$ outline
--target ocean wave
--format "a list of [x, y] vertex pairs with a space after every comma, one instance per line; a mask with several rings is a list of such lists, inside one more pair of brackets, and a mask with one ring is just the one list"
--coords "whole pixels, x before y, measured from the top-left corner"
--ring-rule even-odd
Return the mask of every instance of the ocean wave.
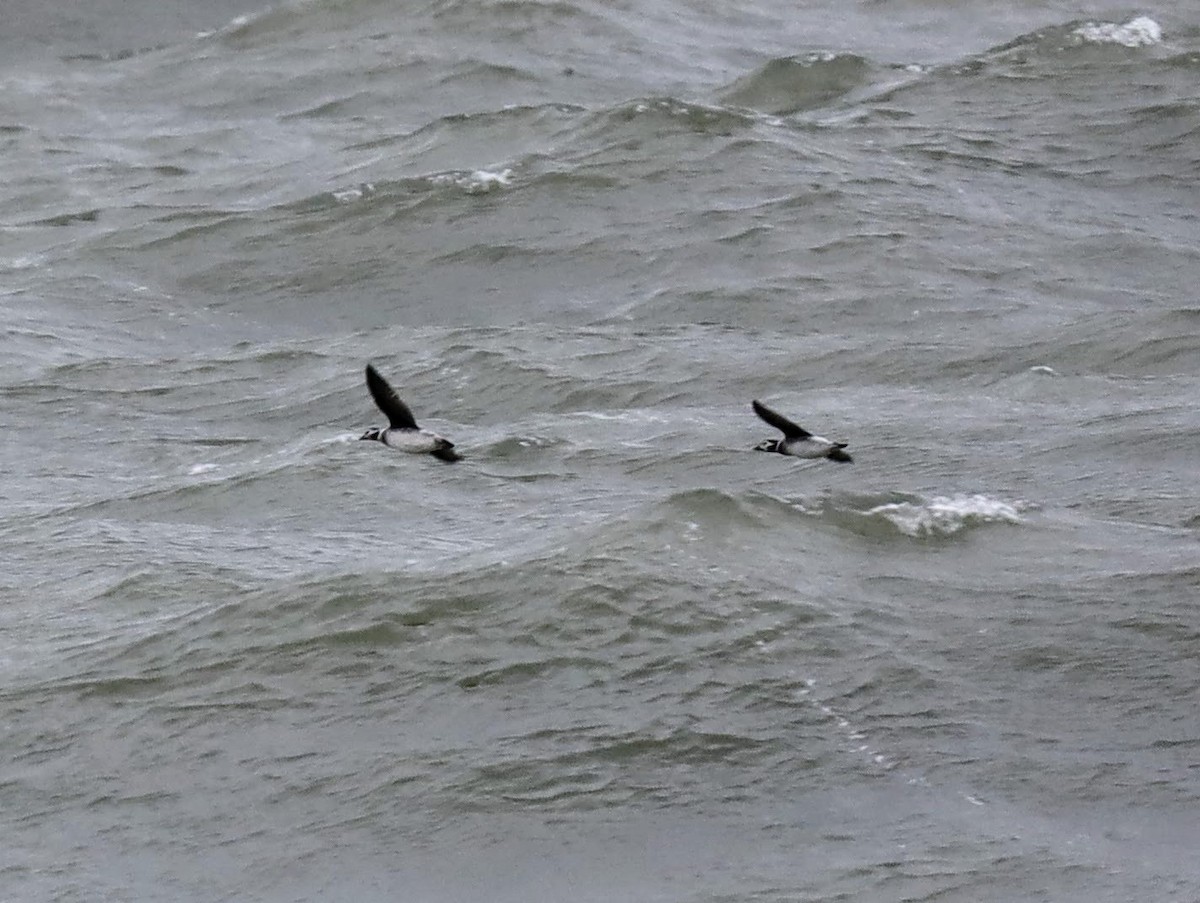
[[523, 37], [539, 29], [570, 28], [609, 29], [609, 18], [593, 12], [585, 5], [559, 0], [436, 0], [431, 6], [432, 18], [442, 24], [460, 28], [467, 24], [503, 36], [515, 34]]
[[510, 187], [513, 183], [513, 171], [510, 167], [495, 171], [481, 169], [465, 172], [441, 173], [428, 177], [431, 184], [436, 187], [451, 185], [460, 189], [469, 194], [479, 194], [502, 188]]
[[[904, 66], [900, 68], [914, 76], [895, 84], [885, 84], [862, 100], [868, 107], [911, 94], [921, 96], [930, 90], [929, 85], [954, 84], [965, 78], [995, 85], [995, 79], [1024, 81], [1034, 79], [1062, 77], [1066, 72], [1077, 69], [1085, 72], [1095, 66], [1110, 66], [1117, 63], [1135, 66], [1157, 62], [1158, 55], [1135, 54], [1115, 56], [1111, 50], [1139, 50], [1161, 46], [1163, 42], [1162, 30], [1156, 21], [1147, 17], [1138, 17], [1124, 24], [1072, 21], [1019, 35], [1005, 42], [955, 61], [935, 66]], [[1194, 64], [1194, 54], [1177, 57], [1185, 65]]]
[[339, 211], [330, 221], [339, 222], [361, 216], [382, 213], [393, 215], [410, 212], [441, 200], [453, 202], [465, 195], [484, 194], [513, 186], [516, 176], [511, 166], [498, 169], [455, 170], [435, 172], [403, 179], [363, 182], [327, 191], [275, 208], [282, 212], [293, 212], [305, 216], [322, 216], [332, 211]]
[[61, 57], [64, 62], [71, 63], [108, 63], [119, 62], [143, 55], [158, 52], [170, 46], [165, 44], [159, 44], [142, 47], [93, 52], [74, 53], [66, 54]]
[[[753, 735], [697, 726], [661, 727], [652, 725], [622, 734], [602, 731], [589, 724], [570, 737], [562, 731], [535, 738], [541, 754], [520, 760], [502, 759], [471, 770], [459, 783], [458, 791], [482, 801], [498, 798], [546, 809], [568, 808], [572, 811], [587, 808], [624, 805], [634, 796], [678, 799], [679, 795], [706, 793], [698, 781], [679, 778], [681, 769], [742, 765], [781, 755], [781, 744]], [[641, 776], [631, 780], [631, 773]]]
[[[98, 240], [105, 246], [142, 251], [168, 251], [173, 247], [223, 245], [220, 254], [232, 253], [232, 248], [250, 240], [265, 242], [270, 238], [277, 247], [309, 237], [313, 230], [336, 230], [357, 222], [383, 221], [414, 215], [433, 207], [452, 209], [475, 195], [484, 195], [516, 187], [519, 176], [512, 166], [432, 172], [414, 177], [350, 183], [291, 201], [242, 209], [168, 210], [137, 225], [116, 230]], [[212, 254], [198, 254], [188, 262], [192, 267]], [[268, 279], [285, 278], [285, 274], [268, 274]]]
[[660, 125], [676, 126], [690, 133], [700, 132], [705, 133], [728, 134], [734, 129], [751, 125], [755, 120], [741, 112], [727, 108], [686, 101], [671, 97], [650, 97], [633, 100], [601, 113], [601, 121], [619, 124], [635, 124], [646, 129], [652, 129]]
[[1009, 503], [984, 495], [965, 495], [904, 498], [900, 500], [882, 500], [877, 497], [849, 494], [788, 501], [789, 505], [807, 518], [817, 518], [841, 529], [872, 538], [885, 538], [889, 535], [901, 535], [914, 538], [945, 538], [979, 526], [1000, 523], [1019, 524], [1024, 520], [1021, 514], [1026, 503]]
[[327, 39], [330, 33], [370, 21], [372, 15], [387, 11], [391, 7], [382, 0], [283, 0], [257, 12], [240, 14], [218, 29], [199, 33], [197, 37], [202, 40], [213, 40], [241, 50], [297, 40], [309, 36]]
[[724, 105], [716, 105], [684, 100], [673, 96], [650, 96], [631, 99], [590, 111], [555, 136], [553, 151], [546, 154], [546, 159], [560, 163], [595, 166], [611, 159], [614, 170], [627, 168], [652, 152], [662, 153], [664, 146], [681, 137], [690, 139], [694, 135], [730, 136], [751, 128], [759, 121], [756, 115]]
[[810, 497], [781, 497], [758, 491], [735, 494], [713, 489], [695, 489], [674, 493], [662, 502], [655, 515], [644, 515], [643, 524], [654, 523], [653, 529], [678, 533], [683, 540], [693, 542], [766, 529], [774, 532], [789, 524], [797, 530], [813, 524], [871, 538], [886, 538], [889, 534], [918, 538], [949, 537], [977, 527], [994, 524], [1024, 524], [1023, 512], [1031, 507], [1026, 501], [1008, 502], [982, 494], [900, 498], [886, 495], [833, 491]]
[[863, 512], [865, 517], [890, 523], [903, 535], [917, 538], [924, 537], [950, 536], [972, 527], [994, 523], [1019, 524], [1024, 520], [1021, 513], [1025, 503], [1010, 503], [983, 495], [958, 495], [947, 497], [938, 497], [916, 502], [899, 502], [880, 505]]
[[722, 93], [723, 102], [736, 106], [747, 107], [777, 115], [792, 114], [827, 106], [867, 84], [873, 71], [873, 65], [865, 58], [849, 53], [812, 53], [802, 56], [795, 56], [772, 60], [751, 74], [741, 78]]
[[572, 36], [580, 33], [612, 40], [628, 36], [628, 32], [613, 23], [612, 17], [594, 13], [585, 6], [569, 2], [545, 2], [541, 0], [488, 0], [484, 2], [464, 2], [460, 0], [435, 0], [400, 9], [388, 0], [283, 0], [259, 12], [239, 15], [220, 28], [197, 35], [199, 39], [217, 41], [239, 50], [319, 42], [323, 50], [339, 31], [346, 39], [378, 41], [405, 34], [418, 22], [422, 28], [454, 33], [460, 45], [465, 39], [484, 38], [494, 44], [506, 41], [528, 41], [532, 35], [555, 33]]
[[985, 70], [988, 65], [998, 63], [1015, 64], [1023, 66], [1040, 61], [1048, 64], [1044, 74], [1050, 74], [1058, 68], [1054, 63], [1077, 59], [1086, 66], [1093, 61], [1106, 61], [1112, 57], [1095, 57], [1086, 53], [1087, 48], [1120, 48], [1135, 49], [1157, 46], [1163, 42], [1163, 31], [1156, 21], [1148, 17], [1137, 17], [1125, 23], [1077, 21], [1049, 27], [1023, 35], [985, 52], [958, 66], [956, 70], [966, 73]]
[[1162, 27], [1152, 17], [1140, 16], [1122, 24], [1107, 22], [1088, 22], [1078, 26], [1070, 33], [1084, 42], [1099, 44], [1113, 44], [1131, 48], [1157, 45], [1163, 41]]
[[[213, 676], [267, 668], [274, 673], [339, 667], [339, 659], [397, 648], [417, 651], [411, 666], [424, 677], [468, 689], [522, 683], [591, 668], [608, 671], [608, 650], [632, 629], [645, 639], [683, 633], [703, 637], [713, 626], [701, 618], [692, 630], [685, 623], [696, 616], [697, 592], [706, 579], [659, 573], [644, 564], [622, 560], [620, 550], [636, 546], [633, 535], [605, 530], [611, 542], [598, 548], [578, 537], [565, 549], [522, 550], [515, 545], [504, 552], [448, 564], [446, 557], [434, 572], [403, 566], [345, 568], [329, 573], [272, 576], [238, 571], [227, 564], [214, 572], [188, 567], [189, 591], [181, 596], [178, 570], [149, 564], [93, 588], [90, 599], [101, 611], [122, 605], [129, 623], [107, 617], [106, 636], [80, 644], [58, 686], [85, 692], [141, 694], [148, 685], [166, 691], [208, 681]], [[207, 546], [231, 553], [250, 537], [233, 530], [207, 533]], [[124, 541], [150, 541], [155, 524], [134, 527], [110, 521]], [[465, 643], [476, 651], [443, 659], [438, 648]], [[170, 546], [183, 541], [182, 531], [201, 539], [202, 530], [179, 527]], [[507, 639], [517, 624], [525, 639], [516, 649]], [[371, 539], [385, 558], [388, 543]], [[156, 551], [159, 559], [170, 553], [169, 545]], [[167, 678], [162, 684], [146, 684], [159, 676]]]
[[562, 133], [589, 119], [592, 114], [583, 106], [561, 103], [510, 104], [497, 109], [487, 108], [445, 114], [401, 133], [387, 133], [346, 146], [345, 151], [385, 155], [387, 159], [403, 159], [409, 167], [448, 168], [454, 166], [456, 157], [460, 159], [469, 155], [476, 159], [486, 154], [486, 160], [514, 160], [542, 148], [546, 143], [557, 142]]

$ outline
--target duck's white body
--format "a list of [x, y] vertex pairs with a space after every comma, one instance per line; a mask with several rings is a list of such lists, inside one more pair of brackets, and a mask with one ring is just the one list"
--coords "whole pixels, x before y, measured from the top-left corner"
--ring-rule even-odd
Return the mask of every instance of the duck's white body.
[[813, 435], [804, 439], [765, 440], [757, 446], [755, 450], [770, 451], [799, 458], [812, 459], [830, 457], [831, 453], [846, 447], [844, 443], [835, 443], [823, 437]]
[[405, 453], [416, 454], [435, 454], [439, 451], [455, 447], [449, 440], [429, 430], [398, 428], [371, 428], [360, 438], [378, 440], [389, 447]]

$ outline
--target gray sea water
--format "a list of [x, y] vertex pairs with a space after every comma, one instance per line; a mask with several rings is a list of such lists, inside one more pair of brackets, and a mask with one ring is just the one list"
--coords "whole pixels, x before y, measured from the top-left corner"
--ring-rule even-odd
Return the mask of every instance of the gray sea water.
[[[248, 9], [243, 0], [5, 5], [0, 58], [0, 900], [809, 901], [1194, 901], [1200, 898], [1200, 302], [1200, 13], [1192, 3], [679, 2], [675, 0], [309, 0]], [[453, 438], [466, 459], [452, 466], [356, 440], [380, 419], [362, 383], [372, 360], [426, 425]], [[752, 453], [773, 431], [750, 412], [752, 397], [851, 447], [853, 465]]]

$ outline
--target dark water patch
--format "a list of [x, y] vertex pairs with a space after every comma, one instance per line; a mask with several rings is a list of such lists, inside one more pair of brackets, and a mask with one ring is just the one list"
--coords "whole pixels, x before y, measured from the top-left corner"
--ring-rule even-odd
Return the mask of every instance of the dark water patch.
[[81, 211], [65, 213], [33, 222], [33, 225], [62, 227], [76, 223], [92, 223], [98, 220], [101, 212], [99, 208]]
[[505, 686], [519, 686], [529, 681], [540, 680], [558, 672], [566, 672], [569, 679], [576, 680], [585, 685], [596, 685], [608, 668], [607, 662], [578, 656], [551, 656], [529, 661], [509, 662], [458, 678], [457, 685], [463, 689], [470, 690], [482, 687]]
[[163, 437], [155, 437], [154, 441], [175, 443], [181, 441], [200, 447], [223, 448], [251, 445], [261, 443], [261, 438], [251, 437], [234, 437], [217, 437], [182, 439]]
[[463, 82], [469, 83], [478, 82], [493, 87], [506, 82], [521, 84], [537, 84], [541, 81], [534, 73], [519, 67], [482, 61], [478, 61], [468, 64], [460, 63], [454, 70], [443, 77], [442, 84], [448, 86]]
[[669, 324], [677, 322], [683, 317], [699, 322], [718, 324], [727, 318], [749, 327], [764, 327], [777, 320], [779, 310], [803, 295], [810, 282], [807, 277], [786, 280], [786, 284], [755, 284], [747, 286], [695, 287], [675, 286], [657, 291], [648, 297], [637, 300], [622, 311], [623, 319], [632, 315], [641, 322]]
[[[347, 118], [353, 118], [363, 102], [373, 96], [367, 91], [359, 91], [346, 96], [320, 100], [314, 104], [303, 109], [286, 113], [279, 118], [284, 122], [295, 119], [306, 120], [320, 120], [343, 121]], [[373, 147], [380, 145], [376, 140], [364, 146]], [[347, 150], [355, 150], [362, 146], [347, 147]]]
[[1200, 648], [1200, 629], [1187, 621], [1185, 614], [1177, 612], [1163, 612], [1157, 617], [1150, 614], [1135, 616], [1114, 622], [1112, 626], [1122, 630], [1128, 630], [1144, 635], [1149, 638], [1160, 639], [1171, 644], [1178, 644], [1185, 649], [1181, 654], [1190, 657]]
[[393, 624], [383, 622], [368, 625], [337, 630], [327, 633], [315, 641], [315, 645], [334, 648], [343, 647], [386, 648], [402, 644], [406, 639], [402, 631]]
[[[578, 612], [578, 603], [590, 593], [578, 579], [592, 569], [585, 561], [545, 571], [547, 560], [532, 560], [528, 564], [470, 571], [455, 579], [392, 573], [363, 578], [343, 577], [301, 583], [289, 582], [249, 595], [241, 595], [236, 603], [212, 605], [198, 612], [147, 624], [137, 632], [146, 634], [82, 654], [93, 676], [84, 687], [88, 692], [119, 697], [170, 692], [220, 681], [223, 686], [229, 673], [288, 673], [317, 666], [324, 672], [341, 667], [365, 652], [389, 655], [391, 650], [426, 648], [436, 651], [436, 637], [486, 638], [521, 612], [496, 610], [496, 600], [507, 597], [514, 586], [541, 587], [522, 607], [527, 615], [541, 593], [564, 593]], [[487, 686], [566, 675], [603, 666], [600, 659], [555, 656], [548, 648], [588, 636], [587, 624], [533, 628], [529, 635], [548, 650], [523, 664], [503, 663], [512, 653], [500, 653], [501, 661], [475, 672], [477, 678], [454, 677], [473, 686]], [[606, 588], [601, 596], [610, 601], [596, 614], [614, 614], [641, 596], [648, 600], [673, 590], [668, 582], [637, 587], [634, 573], [614, 598]], [[637, 632], [673, 630], [661, 615], [631, 617], [645, 603], [638, 603], [619, 618]], [[605, 642], [619, 622], [594, 634], [588, 643]], [[486, 662], [491, 639], [479, 646]], [[679, 621], [680, 636], [695, 633]], [[706, 629], [719, 630], [716, 620]]]
[[753, 756], [763, 748], [763, 742], [755, 738], [737, 735], [681, 729], [657, 736], [632, 736], [617, 739], [594, 748], [581, 758], [609, 764], [626, 765], [645, 760], [662, 760], [673, 763], [700, 765], [710, 762], [727, 763], [743, 752]]
[[235, 595], [247, 589], [247, 584], [238, 578], [238, 574], [231, 569], [219, 568], [215, 569], [194, 565], [184, 570], [164, 571], [150, 568], [142, 569], [114, 581], [91, 598], [88, 603], [99, 606], [119, 606], [127, 611], [141, 609], [150, 615], [149, 622], [153, 624], [161, 613], [155, 610], [155, 603], [161, 603], [163, 611], [171, 612], [175, 594], [181, 580], [189, 581], [194, 590], [202, 587], [210, 602]]
[[89, 682], [79, 682], [61, 687], [65, 691], [79, 692], [84, 698], [93, 697], [124, 700], [128, 699], [151, 698], [158, 695], [169, 684], [160, 676], [138, 676], [134, 677], [118, 677], [104, 678]]
[[765, 525], [770, 520], [757, 517], [746, 503], [730, 494], [715, 489], [696, 489], [674, 493], [661, 503], [665, 523], [692, 522], [698, 525], [717, 526], [730, 531]]
[[[602, 160], [610, 159], [614, 165], [623, 160], [627, 164], [639, 158], [646, 149], [657, 147], [661, 150], [689, 137], [728, 138], [757, 126], [758, 116], [726, 106], [715, 106], [686, 101], [668, 96], [651, 96], [626, 101], [606, 109], [595, 111], [568, 133], [560, 135], [553, 157], [578, 164], [586, 162], [594, 165]], [[683, 143], [690, 148], [691, 140]]]
[[1200, 52], [1190, 50], [1188, 51], [1176, 53], [1166, 58], [1163, 62], [1165, 65], [1173, 69], [1196, 70], [1200, 70]]
[[1173, 373], [1190, 374], [1194, 372], [1192, 366], [1197, 345], [1191, 337], [1177, 336], [1144, 336], [1137, 339], [1124, 349], [1110, 348], [1114, 352], [1109, 356], [1111, 372], [1129, 374], [1150, 374], [1167, 375]]
[[136, 233], [126, 238], [118, 231], [104, 242], [114, 250], [135, 250], [141, 252], [154, 251], [175, 244], [190, 244], [199, 239], [218, 237], [247, 222], [249, 215], [238, 211], [221, 211], [209, 210], [172, 212], [152, 220], [158, 234], [145, 238]]
[[1157, 130], [1161, 133], [1158, 137], [1146, 132], [1147, 150], [1162, 151], [1174, 149], [1179, 142], [1192, 142], [1200, 131], [1200, 101], [1182, 98], [1168, 103], [1141, 103], [1133, 112], [1134, 122], [1140, 127]]
[[[739, 763], [779, 758], [777, 746], [750, 736], [698, 728], [656, 729], [648, 727], [645, 731], [610, 734], [592, 730], [576, 737], [551, 735], [545, 738], [542, 754], [522, 761], [502, 760], [473, 769], [461, 782], [459, 790], [489, 809], [502, 799], [544, 809], [581, 808], [606, 808], [622, 805], [635, 796], [665, 805], [701, 792], [702, 775], [713, 768], [720, 772], [737, 768]], [[789, 767], [804, 766], [789, 756]]]
[[108, 63], [124, 61], [135, 57], [160, 51], [170, 45], [160, 44], [138, 48], [129, 48], [98, 52], [91, 52], [68, 54], [61, 57], [62, 61], [66, 63]]
[[486, 265], [508, 262], [517, 265], [537, 266], [539, 259], [551, 253], [514, 244], [499, 244], [490, 243], [463, 247], [433, 258], [434, 264], [479, 263]]
[[751, 108], [778, 115], [789, 115], [828, 106], [864, 86], [872, 75], [873, 67], [865, 58], [852, 54], [812, 54], [772, 60], [755, 72], [739, 80], [721, 94], [723, 101], [731, 105]]
[[604, 112], [591, 133], [597, 139], [610, 139], [619, 135], [662, 138], [663, 128], [673, 131], [727, 137], [754, 125], [757, 120], [743, 112], [726, 107], [710, 106], [668, 97], [648, 97], [630, 101]]
[[430, 146], [448, 143], [476, 142], [486, 146], [491, 159], [510, 156], [497, 151], [506, 138], [517, 138], [527, 146], [539, 135], [549, 138], [586, 114], [586, 107], [562, 103], [522, 104], [508, 106], [502, 109], [455, 113], [442, 116], [409, 132], [373, 138], [369, 141], [347, 146], [347, 151], [392, 150], [410, 159], [417, 157]]

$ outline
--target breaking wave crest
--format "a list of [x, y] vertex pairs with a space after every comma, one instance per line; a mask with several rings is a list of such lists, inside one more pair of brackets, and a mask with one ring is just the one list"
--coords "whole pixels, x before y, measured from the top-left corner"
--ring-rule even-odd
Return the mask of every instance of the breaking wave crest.
[[1021, 505], [1009, 503], [983, 495], [936, 497], [924, 502], [903, 502], [878, 505], [865, 512], [868, 517], [879, 518], [891, 524], [903, 534], [914, 537], [950, 536], [976, 524], [999, 523], [1017, 524], [1022, 522]]

